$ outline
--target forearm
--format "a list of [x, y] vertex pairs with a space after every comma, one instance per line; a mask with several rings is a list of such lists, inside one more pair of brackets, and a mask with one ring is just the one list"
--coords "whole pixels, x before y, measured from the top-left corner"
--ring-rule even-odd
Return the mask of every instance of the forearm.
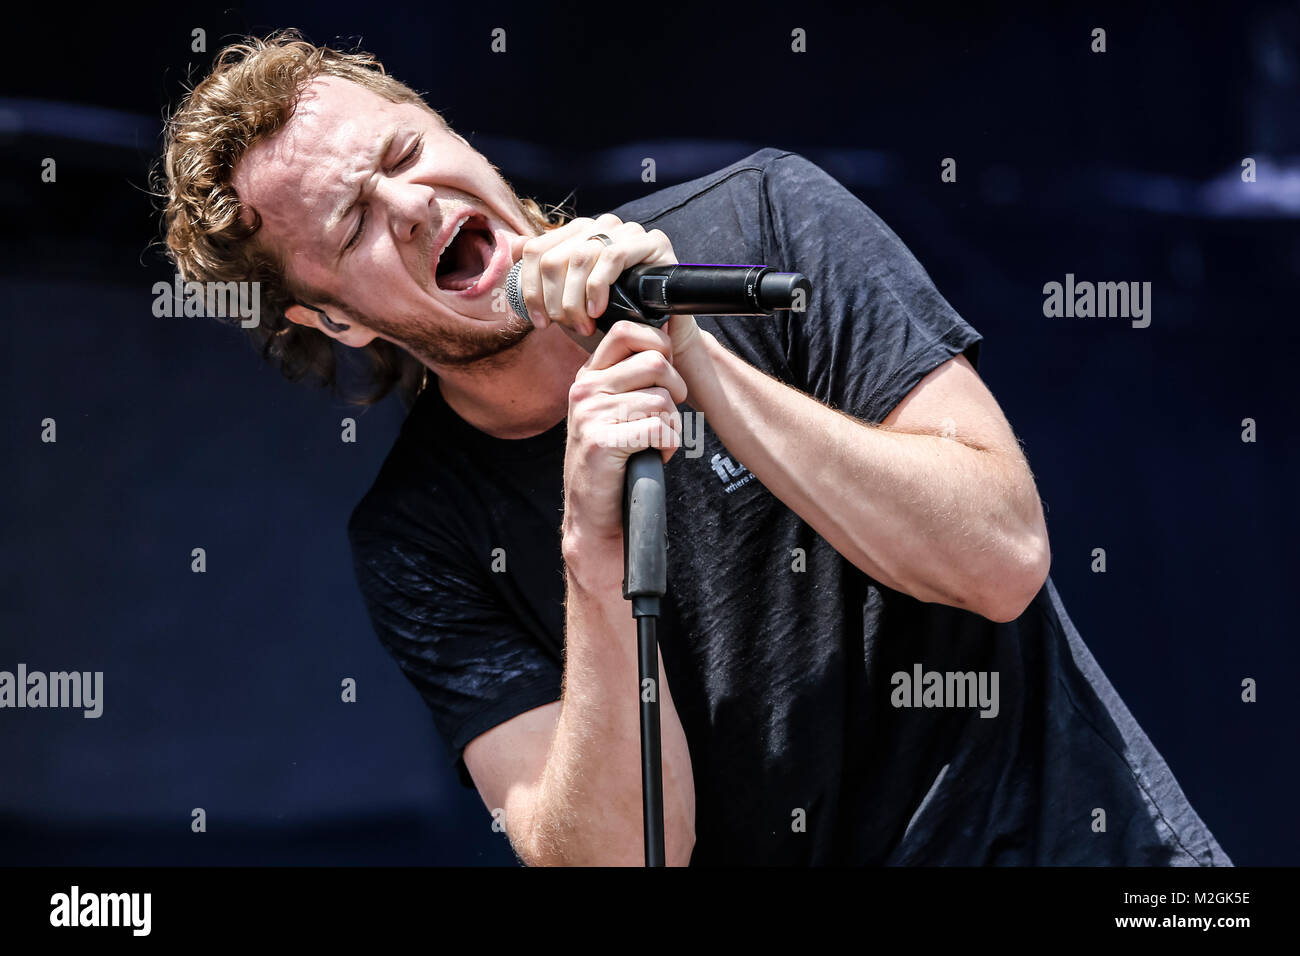
[[[621, 551], [582, 552], [582, 547], [571, 539], [566, 547], [566, 624], [564, 681], [560, 717], [534, 801], [529, 839], [536, 862], [573, 865], [643, 865], [644, 859], [636, 624], [621, 593]], [[664, 676], [661, 655], [659, 680], [666, 854], [669, 865], [688, 864], [694, 841], [694, 791], [691, 765], [685, 737]]]
[[970, 609], [995, 619], [1011, 619], [1021, 611], [1004, 597], [1026, 591], [1007, 587], [1010, 580], [1032, 582], [1040, 567], [1037, 533], [1041, 526], [1041, 508], [1026, 465], [1003, 454], [977, 448], [939, 435], [906, 433], [857, 421], [760, 372], [706, 334], [676, 365], [688, 384], [691, 401], [736, 458], [850, 562], [885, 585], [924, 600]]

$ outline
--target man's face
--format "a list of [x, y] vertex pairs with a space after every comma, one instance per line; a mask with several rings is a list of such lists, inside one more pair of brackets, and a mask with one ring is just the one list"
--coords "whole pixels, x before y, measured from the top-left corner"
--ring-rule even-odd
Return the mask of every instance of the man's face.
[[[271, 138], [249, 149], [234, 171], [233, 184], [243, 204], [256, 210], [263, 220], [258, 240], [278, 250], [296, 287], [312, 291], [316, 299], [303, 304], [323, 308], [333, 322], [353, 325], [340, 339], [352, 346], [364, 345], [376, 336], [400, 345], [434, 365], [463, 367], [497, 355], [521, 341], [532, 328], [510, 312], [492, 309], [510, 266], [510, 237], [536, 234], [513, 192], [484, 157], [425, 110], [410, 104], [395, 104], [349, 81], [324, 76], [308, 85], [291, 120]], [[294, 308], [289, 317], [315, 325], [313, 313]], [[327, 305], [324, 297], [334, 298], [343, 307]], [[461, 225], [450, 245], [445, 240]]]

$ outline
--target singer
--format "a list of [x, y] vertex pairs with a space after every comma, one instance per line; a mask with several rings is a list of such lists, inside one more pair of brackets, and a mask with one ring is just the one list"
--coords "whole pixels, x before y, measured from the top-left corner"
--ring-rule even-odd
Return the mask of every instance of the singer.
[[[335, 384], [336, 347], [356, 349], [370, 362], [369, 404], [396, 389], [410, 409], [399, 439], [348, 523], [357, 579], [378, 636], [427, 703], [461, 776], [504, 821], [512, 847], [526, 865], [643, 863], [634, 622], [621, 595], [621, 500], [625, 460], [637, 448], [658, 447], [667, 461], [669, 590], [659, 628], [666, 848], [670, 864], [1082, 864], [1231, 865], [1073, 627], [1049, 578], [1048, 533], [1034, 480], [1012, 430], [976, 371], [982, 338], [945, 300], [895, 234], [849, 191], [799, 154], [769, 147], [695, 181], [664, 188], [604, 215], [567, 222], [518, 197], [494, 166], [370, 55], [312, 46], [292, 31], [231, 45], [170, 118], [161, 169], [167, 247], [185, 280], [259, 280], [264, 321], [247, 332], [287, 376]], [[810, 277], [807, 311], [764, 318], [672, 317], [662, 330], [622, 321], [598, 339], [594, 324], [618, 275], [636, 264], [678, 262], [759, 263]], [[531, 322], [505, 307], [503, 284], [516, 261]], [[681, 448], [683, 410], [703, 416], [703, 454]]]

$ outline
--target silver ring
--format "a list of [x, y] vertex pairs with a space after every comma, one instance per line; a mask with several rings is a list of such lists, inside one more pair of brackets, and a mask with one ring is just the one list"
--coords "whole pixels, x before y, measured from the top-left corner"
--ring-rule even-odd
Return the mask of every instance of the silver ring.
[[609, 246], [613, 244], [612, 240], [608, 235], [601, 233], [597, 233], [588, 237], [588, 239], [597, 239], [603, 242], [605, 246]]

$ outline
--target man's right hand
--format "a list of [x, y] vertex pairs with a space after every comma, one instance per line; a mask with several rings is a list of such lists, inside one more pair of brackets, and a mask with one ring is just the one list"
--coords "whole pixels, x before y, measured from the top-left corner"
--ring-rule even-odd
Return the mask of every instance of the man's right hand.
[[637, 451], [651, 447], [660, 449], [665, 463], [682, 443], [682, 421], [675, 405], [686, 401], [687, 386], [672, 364], [672, 345], [667, 331], [628, 321], [615, 322], [576, 376], [570, 389], [564, 474], [565, 504], [563, 532], [566, 549], [591, 554], [617, 544], [621, 554], [622, 504], [627, 459]]

